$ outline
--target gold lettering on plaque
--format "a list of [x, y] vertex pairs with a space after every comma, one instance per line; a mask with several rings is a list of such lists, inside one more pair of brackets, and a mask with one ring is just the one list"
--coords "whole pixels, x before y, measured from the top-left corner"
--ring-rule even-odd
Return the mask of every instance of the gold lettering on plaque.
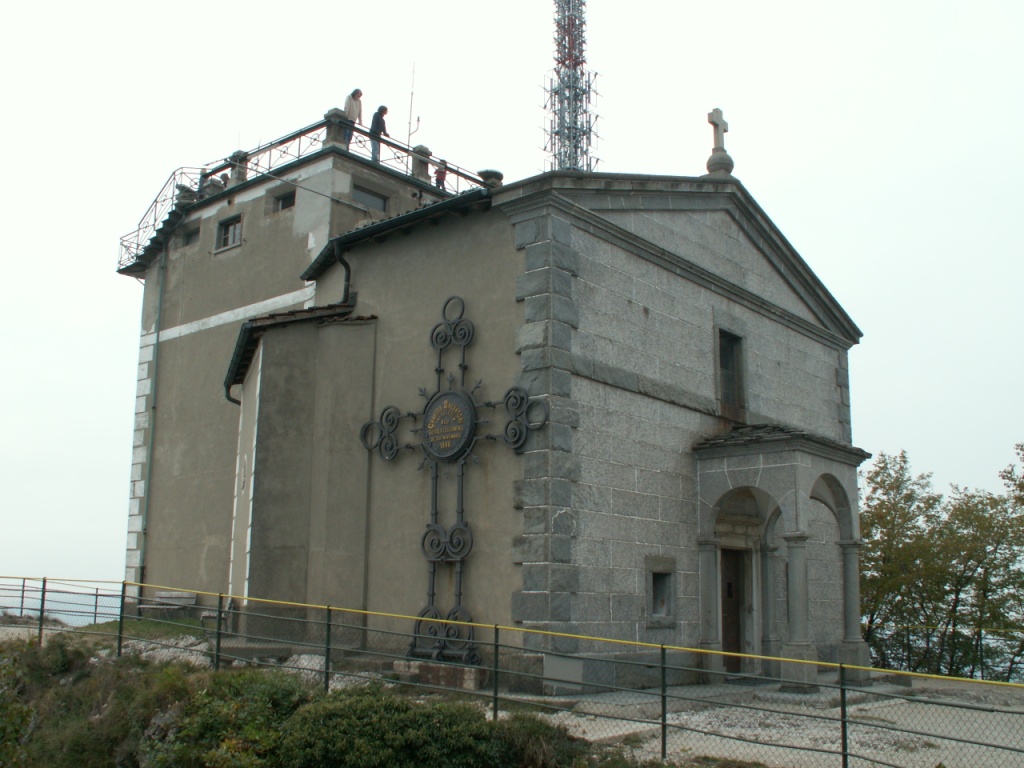
[[445, 399], [434, 409], [426, 426], [427, 438], [434, 450], [443, 452], [453, 449], [462, 440], [466, 430], [466, 415], [462, 407], [454, 401]]

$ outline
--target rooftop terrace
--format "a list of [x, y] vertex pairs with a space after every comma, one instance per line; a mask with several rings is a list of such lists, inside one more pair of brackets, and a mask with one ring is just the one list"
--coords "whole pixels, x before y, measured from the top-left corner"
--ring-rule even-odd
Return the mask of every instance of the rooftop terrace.
[[[248, 151], [238, 150], [219, 163], [200, 167], [179, 167], [169, 176], [134, 230], [121, 237], [116, 271], [134, 275], [145, 261], [141, 257], [150, 246], [160, 246], [162, 239], [161, 234], [173, 230], [184, 216], [189, 207], [235, 186], [260, 177], [275, 178], [274, 172], [295, 161], [322, 151], [329, 146], [371, 163], [371, 138], [367, 128], [349, 124], [341, 110], [335, 108], [326, 113], [323, 120]], [[380, 136], [380, 165], [394, 172], [403, 173], [425, 184], [431, 183], [431, 166], [444, 162], [447, 173], [444, 179], [444, 193], [456, 194], [485, 185], [479, 176], [449, 162], [433, 158], [428, 148], [422, 145], [412, 146]], [[352, 131], [351, 140], [346, 144], [343, 132], [350, 127]]]

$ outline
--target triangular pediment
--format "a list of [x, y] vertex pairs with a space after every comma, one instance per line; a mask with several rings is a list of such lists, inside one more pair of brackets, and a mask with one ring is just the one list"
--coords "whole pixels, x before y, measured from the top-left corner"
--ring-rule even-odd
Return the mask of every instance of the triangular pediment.
[[648, 251], [651, 258], [702, 281], [715, 283], [722, 290], [735, 292], [771, 312], [777, 310], [801, 323], [816, 327], [850, 345], [857, 343], [862, 334], [837, 301], [739, 182], [671, 177], [629, 177], [608, 175], [600, 185], [587, 185], [577, 178], [574, 185], [560, 185], [553, 191], [579, 215], [587, 216], [595, 226], [589, 227], [596, 235], [632, 243], [634, 252]]
[[805, 296], [801, 296], [777, 265], [753, 244], [747, 234], [726, 210], [712, 211], [640, 211], [602, 212], [604, 218], [661, 248], [670, 251], [738, 287], [751, 292], [784, 309], [814, 323], [819, 318]]

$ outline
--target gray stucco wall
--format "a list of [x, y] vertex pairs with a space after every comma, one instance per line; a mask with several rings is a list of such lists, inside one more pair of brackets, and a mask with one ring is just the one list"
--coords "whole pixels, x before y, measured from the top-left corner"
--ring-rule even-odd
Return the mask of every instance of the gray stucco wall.
[[[475, 326], [474, 340], [467, 350], [467, 390], [480, 381], [477, 401], [498, 401], [515, 381], [520, 362], [515, 353], [516, 332], [522, 323], [522, 307], [514, 298], [515, 277], [522, 272], [522, 255], [515, 250], [507, 219], [498, 212], [477, 213], [419, 227], [410, 237], [395, 235], [382, 244], [367, 243], [345, 254], [352, 269], [352, 289], [358, 293], [356, 315], [374, 317], [375, 341], [367, 369], [372, 379], [372, 404], [360, 411], [362, 422], [379, 420], [381, 410], [390, 404], [405, 412], [421, 412], [426, 402], [418, 391], [423, 388], [431, 395], [437, 386], [437, 352], [430, 347], [430, 334], [448, 297], [458, 295], [465, 300], [465, 315]], [[338, 440], [345, 440], [365, 457], [366, 473], [359, 481], [366, 498], [367, 534], [367, 609], [415, 615], [426, 605], [428, 564], [420, 545], [430, 512], [430, 479], [428, 469], [418, 469], [423, 453], [404, 450], [390, 463], [361, 447], [357, 429], [337, 427]], [[520, 572], [508, 555], [514, 537], [522, 531], [522, 520], [514, 504], [514, 483], [522, 477], [523, 460], [500, 441], [479, 440], [474, 451], [480, 462], [467, 461], [465, 480], [466, 517], [474, 534], [474, 548], [464, 563], [464, 605], [476, 621], [487, 623], [511, 623], [510, 596], [521, 584]], [[441, 519], [446, 527], [454, 523], [454, 466], [442, 465], [440, 488]], [[343, 292], [344, 270], [334, 266], [317, 281], [318, 304], [337, 299]], [[439, 571], [437, 607], [444, 613], [452, 607], [453, 567], [443, 565]], [[484, 433], [500, 433], [503, 423], [500, 410], [483, 409]], [[405, 419], [398, 434], [401, 444], [416, 444], [412, 420]], [[375, 625], [409, 630], [406, 622], [370, 620]], [[445, 370], [460, 375], [451, 358], [445, 358]]]
[[[223, 381], [241, 324], [250, 317], [302, 307], [314, 293], [299, 277], [330, 237], [368, 221], [414, 209], [421, 201], [412, 194], [426, 188], [395, 172], [384, 172], [373, 164], [324, 152], [274, 174], [284, 180], [261, 177], [195, 206], [169, 239], [164, 262], [158, 257], [146, 272], [141, 326], [140, 361], [127, 541], [126, 579], [220, 593], [228, 587], [239, 410], [224, 399]], [[360, 185], [389, 198], [389, 212], [371, 211], [350, 201], [353, 185]], [[216, 248], [218, 224], [236, 215], [242, 218], [242, 244], [224, 249]], [[274, 198], [289, 189], [296, 192], [295, 207], [275, 211]], [[185, 234], [198, 233], [191, 243]]]

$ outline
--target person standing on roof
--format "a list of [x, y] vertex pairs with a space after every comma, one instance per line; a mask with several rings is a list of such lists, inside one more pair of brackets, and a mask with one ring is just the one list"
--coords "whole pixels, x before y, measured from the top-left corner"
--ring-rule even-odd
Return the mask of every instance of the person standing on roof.
[[379, 162], [380, 154], [380, 135], [390, 137], [386, 129], [385, 117], [388, 112], [388, 108], [382, 104], [374, 114], [372, 119], [370, 128], [371, 142], [371, 157], [374, 162]]
[[344, 113], [350, 124], [345, 127], [343, 137], [345, 149], [348, 149], [353, 132], [353, 125], [358, 124], [362, 125], [362, 106], [361, 101], [362, 91], [357, 88], [346, 97], [344, 109]]

